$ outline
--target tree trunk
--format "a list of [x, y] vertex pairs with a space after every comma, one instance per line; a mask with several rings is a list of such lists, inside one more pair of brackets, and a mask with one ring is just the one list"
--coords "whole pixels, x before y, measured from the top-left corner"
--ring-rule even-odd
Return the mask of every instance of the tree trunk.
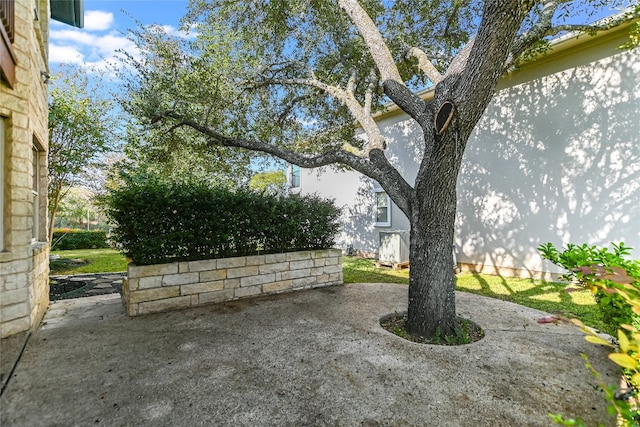
[[432, 148], [421, 164], [416, 181], [416, 194], [411, 206], [410, 222], [411, 226], [410, 239], [410, 274], [407, 331], [430, 339], [438, 335], [442, 337], [453, 334], [456, 328], [455, 285], [453, 254], [453, 243], [457, 202], [456, 183], [467, 141], [471, 132], [468, 124], [454, 118], [449, 129], [440, 136], [436, 136], [433, 129], [423, 129], [426, 146]]
[[456, 324], [455, 293], [452, 248], [454, 216], [456, 212], [445, 212], [445, 209], [433, 209], [432, 211], [419, 214], [412, 219], [410, 238], [410, 275], [407, 328], [408, 332], [429, 338], [433, 338], [437, 335], [444, 336], [452, 334]]
[[48, 236], [48, 240], [49, 244], [53, 244], [53, 237], [55, 220], [59, 206], [59, 204], [61, 197], [61, 189], [57, 186], [51, 193], [50, 197], [53, 199], [50, 202], [49, 223]]
[[[453, 268], [453, 243], [456, 208], [456, 182], [466, 144], [474, 127], [481, 117], [491, 99], [509, 52], [512, 41], [523, 20], [526, 11], [518, 0], [486, 2], [481, 26], [475, 40], [451, 65], [445, 78], [437, 84], [434, 97], [421, 114], [418, 109], [411, 109], [417, 122], [422, 126], [425, 145], [425, 152], [416, 178], [415, 191], [409, 215], [411, 225], [410, 244], [410, 277], [407, 331], [430, 339], [439, 334], [444, 337], [453, 333], [456, 327], [455, 296], [455, 280]], [[391, 97], [407, 107], [412, 107], [400, 97]], [[394, 85], [386, 85], [385, 90], [393, 93]], [[526, 7], [532, 7], [530, 1]]]

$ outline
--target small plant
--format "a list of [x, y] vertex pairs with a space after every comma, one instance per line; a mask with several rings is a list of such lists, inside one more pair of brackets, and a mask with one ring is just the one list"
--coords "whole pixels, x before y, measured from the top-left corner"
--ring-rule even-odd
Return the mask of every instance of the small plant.
[[381, 326], [388, 331], [393, 333], [398, 336], [407, 340], [423, 344], [442, 345], [459, 345], [468, 344], [479, 340], [485, 335], [480, 327], [465, 319], [458, 318], [458, 325], [453, 335], [443, 336], [440, 328], [436, 328], [435, 336], [429, 340], [422, 337], [410, 334], [406, 331], [405, 326], [407, 319], [407, 315], [396, 315], [390, 316], [381, 321]]
[[470, 322], [465, 319], [461, 321], [459, 327], [454, 328], [454, 334], [445, 337], [446, 345], [462, 345], [471, 343], [470, 334]]
[[[638, 426], [639, 415], [638, 408], [630, 403], [629, 398], [637, 399], [640, 386], [640, 330], [638, 326], [640, 315], [640, 262], [624, 258], [630, 254], [631, 249], [622, 244], [614, 245], [614, 252], [586, 245], [578, 246], [569, 244], [564, 252], [559, 252], [550, 243], [539, 248], [545, 258], [564, 267], [569, 271], [566, 277], [575, 279], [579, 285], [586, 287], [595, 293], [610, 297], [610, 300], [600, 299], [599, 304], [605, 302], [608, 308], [614, 307], [620, 314], [610, 317], [612, 321], [628, 318], [630, 323], [620, 322], [617, 326], [617, 346], [598, 335], [596, 331], [586, 326], [577, 319], [571, 320], [586, 334], [585, 339], [589, 342], [614, 348], [613, 352], [609, 355], [609, 359], [622, 368], [629, 388], [619, 389], [614, 385], [605, 384], [601, 375], [583, 354], [586, 366], [598, 381], [609, 404], [609, 412], [617, 415], [619, 426]], [[566, 426], [585, 426], [581, 419], [565, 419], [561, 414], [550, 414], [553, 421]]]
[[436, 329], [434, 338], [430, 341], [431, 344], [440, 345], [441, 343], [442, 336], [442, 332], [440, 327], [437, 327]]
[[406, 339], [409, 339], [409, 335], [404, 328], [402, 328], [397, 326], [395, 327], [394, 328], [393, 333], [396, 335]]
[[[550, 242], [538, 248], [543, 258], [567, 270], [568, 272], [560, 277], [569, 281], [574, 285], [589, 289], [594, 293], [601, 315], [603, 322], [610, 326], [609, 330], [614, 331], [622, 324], [632, 324], [640, 327], [640, 315], [634, 313], [629, 305], [625, 303], [624, 298], [617, 293], [606, 289], [620, 287], [616, 282], [610, 281], [609, 288], [605, 289], [593, 284], [591, 266], [598, 266], [611, 272], [622, 271], [627, 275], [635, 279], [635, 283], [640, 283], [640, 261], [628, 259], [632, 249], [622, 242], [618, 244], [612, 244], [613, 251], [606, 248], [600, 248], [596, 246], [568, 244], [565, 250], [559, 251]], [[568, 287], [569, 291], [576, 288]]]

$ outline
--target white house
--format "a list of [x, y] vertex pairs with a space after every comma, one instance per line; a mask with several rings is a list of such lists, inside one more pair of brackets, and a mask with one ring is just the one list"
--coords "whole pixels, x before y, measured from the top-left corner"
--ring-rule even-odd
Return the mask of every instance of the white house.
[[[567, 243], [586, 243], [606, 246], [611, 242], [622, 242], [635, 248], [634, 257], [640, 257], [640, 49], [622, 50], [617, 47], [628, 40], [628, 26], [623, 25], [595, 36], [566, 36], [554, 41], [552, 49], [543, 57], [502, 78], [495, 96], [469, 141], [458, 182], [458, 206], [455, 250], [458, 263], [464, 269], [530, 277], [559, 270], [541, 259], [536, 248], [547, 241], [562, 246]], [[343, 209], [343, 226], [338, 242], [340, 247], [377, 255], [381, 237], [391, 231], [409, 231], [409, 221], [373, 181], [358, 173], [324, 168], [320, 170], [301, 170], [298, 189], [302, 194], [313, 193], [334, 199]], [[421, 154], [421, 133], [417, 125], [401, 110], [391, 108], [377, 119], [388, 142], [387, 156], [409, 182], [413, 183]], [[400, 233], [397, 243], [407, 237]]]

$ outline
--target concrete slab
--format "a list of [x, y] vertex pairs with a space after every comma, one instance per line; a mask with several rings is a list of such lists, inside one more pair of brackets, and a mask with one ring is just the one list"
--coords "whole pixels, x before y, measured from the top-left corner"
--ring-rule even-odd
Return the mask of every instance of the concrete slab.
[[[407, 310], [407, 287], [396, 284], [355, 284], [202, 307], [129, 319], [116, 300], [93, 304], [100, 313], [93, 316], [79, 306], [53, 307], [45, 319], [46, 325], [34, 333], [2, 399], [2, 426], [81, 425], [190, 426], [194, 425], [239, 426], [550, 426], [549, 411], [584, 417], [588, 424], [616, 424], [606, 413], [602, 394], [592, 387], [593, 379], [585, 369], [579, 353], [585, 352], [613, 384], [617, 374], [606, 358], [606, 350], [586, 343], [578, 330], [568, 325], [539, 325], [535, 321], [546, 313], [505, 302], [464, 293], [457, 293], [458, 312], [485, 328], [486, 338], [474, 344], [454, 347], [423, 345], [405, 341], [378, 326], [381, 316]], [[94, 297], [78, 300], [89, 304]]]
[[3, 391], [6, 383], [10, 375], [12, 370], [18, 359], [30, 332], [23, 332], [0, 340], [0, 386]]

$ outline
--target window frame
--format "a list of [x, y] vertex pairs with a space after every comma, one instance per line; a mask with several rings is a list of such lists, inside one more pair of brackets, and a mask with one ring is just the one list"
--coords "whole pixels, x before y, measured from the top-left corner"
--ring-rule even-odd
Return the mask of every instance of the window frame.
[[289, 187], [292, 188], [300, 188], [301, 186], [301, 169], [299, 166], [291, 164], [290, 168], [289, 181]]
[[49, 239], [46, 232], [47, 226], [46, 222], [47, 216], [47, 190], [46, 181], [48, 172], [46, 168], [46, 150], [37, 137], [33, 134], [32, 145], [32, 160], [31, 164], [32, 170], [32, 184], [31, 189], [32, 201], [31, 199], [33, 213], [32, 214], [31, 243], [45, 242]]
[[4, 215], [5, 205], [5, 149], [6, 142], [5, 135], [5, 117], [0, 115], [0, 252], [5, 251], [5, 219]]
[[4, 18], [0, 23], [0, 80], [6, 83], [12, 90], [15, 83], [15, 68], [18, 63], [17, 56], [13, 48], [13, 44], [15, 36], [15, 19], [14, 4], [13, 0], [0, 0], [0, 13]]
[[[374, 187], [374, 210], [373, 214], [375, 227], [391, 227], [392, 218], [391, 215], [392, 208], [391, 207], [391, 200], [389, 196], [383, 189], [379, 187]], [[380, 217], [378, 213], [380, 208], [386, 208], [386, 221], [380, 221], [379, 218]], [[378, 204], [379, 199], [378, 194], [384, 194], [386, 202], [386, 205], [384, 206]]]
[[32, 224], [31, 242], [34, 243], [38, 241], [40, 228], [40, 188], [39, 165], [40, 167], [39, 151], [34, 141], [32, 145], [32, 186], [31, 190], [33, 215], [32, 216], [33, 223]]

